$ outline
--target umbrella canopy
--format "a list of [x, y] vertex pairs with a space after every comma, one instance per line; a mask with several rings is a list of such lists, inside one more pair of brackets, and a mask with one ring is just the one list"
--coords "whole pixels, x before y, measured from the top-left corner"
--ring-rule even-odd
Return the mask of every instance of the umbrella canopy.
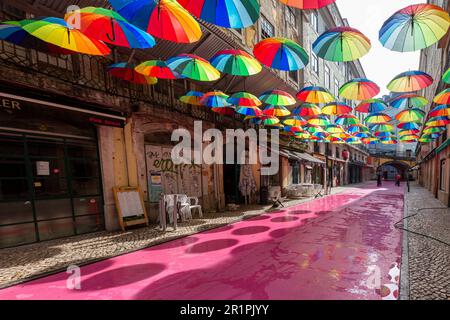
[[245, 28], [255, 24], [260, 15], [260, 6], [257, 0], [178, 0], [178, 2], [192, 14], [197, 17], [203, 20], [225, 28]]
[[349, 126], [347, 131], [352, 134], [354, 133], [361, 132], [368, 132], [369, 130], [369, 128], [362, 124], [358, 123]]
[[356, 132], [358, 133], [354, 133], [353, 135], [358, 138], [362, 139], [363, 138], [368, 138], [369, 136], [370, 135], [366, 132]]
[[317, 116], [321, 114], [321, 109], [317, 106], [313, 104], [310, 104], [306, 103], [296, 108], [292, 111], [292, 114], [304, 117], [312, 117]]
[[325, 105], [322, 109], [322, 113], [326, 115], [341, 115], [350, 113], [353, 109], [349, 106], [344, 103], [340, 102], [333, 102]]
[[335, 124], [347, 126], [352, 125], [358, 124], [360, 122], [358, 118], [355, 116], [351, 114], [345, 114], [336, 118], [335, 123]]
[[429, 4], [415, 4], [402, 9], [393, 14], [389, 19], [385, 21], [379, 33], [379, 38], [384, 47], [394, 51], [405, 52], [420, 50], [428, 47], [439, 41], [447, 32], [450, 25], [450, 21], [449, 14], [440, 7]]
[[398, 136], [411, 135], [417, 134], [420, 133], [420, 130], [416, 129], [412, 130], [401, 130], [398, 132]]
[[264, 115], [262, 111], [262, 110], [257, 107], [243, 106], [237, 106], [236, 108], [236, 112], [243, 115], [248, 116], [262, 117]]
[[304, 127], [305, 131], [306, 131], [311, 134], [326, 133], [326, 131], [320, 126], [308, 124]]
[[370, 130], [373, 132], [390, 132], [394, 131], [394, 126], [386, 123], [379, 123], [381, 124], [377, 124], [370, 126]]
[[436, 133], [424, 134], [423, 133], [422, 138], [430, 139], [434, 140], [438, 138], [442, 135], [442, 131], [441, 133]]
[[364, 143], [362, 144], [369, 145], [374, 145], [379, 143], [380, 142], [378, 138], [373, 137], [369, 137], [367, 138], [363, 138], [360, 140]]
[[166, 62], [159, 60], [149, 60], [142, 63], [136, 66], [135, 70], [140, 73], [147, 76], [155, 77], [161, 79], [177, 79], [182, 77], [173, 71], [168, 67]]
[[194, 91], [190, 91], [185, 94], [185, 95], [180, 97], [179, 100], [184, 103], [193, 105], [200, 106], [202, 105], [201, 100], [203, 98], [204, 94], [201, 92]]
[[120, 14], [114, 11], [98, 7], [86, 7], [79, 10], [73, 11], [66, 14], [64, 19], [69, 22], [79, 18], [77, 28], [79, 29], [88, 36], [98, 40], [118, 46], [124, 46], [122, 47], [144, 49], [153, 47], [156, 43], [154, 38], [149, 34], [126, 21]]
[[427, 127], [438, 127], [445, 126], [449, 124], [450, 124], [450, 117], [440, 116], [436, 117], [433, 117], [428, 120], [425, 124]]
[[185, 9], [175, 0], [109, 0], [113, 8], [130, 23], [156, 37], [166, 40], [179, 43], [192, 43], [197, 41], [202, 37], [202, 32], [199, 23], [191, 16], [189, 12]]
[[413, 122], [406, 122], [404, 123], [399, 123], [397, 126], [398, 128], [403, 129], [413, 130], [414, 129], [418, 129], [420, 128], [420, 124]]
[[427, 135], [423, 135], [419, 140], [419, 142], [424, 143], [429, 143], [434, 141], [435, 139]]
[[450, 84], [450, 69], [449, 67], [443, 75], [442, 80], [442, 81], [447, 84]]
[[380, 93], [380, 87], [375, 83], [365, 78], [355, 78], [344, 84], [339, 90], [339, 95], [343, 98], [351, 100], [358, 100], [358, 101], [370, 99], [374, 97]]
[[244, 119], [244, 121], [249, 121], [249, 123], [258, 125], [262, 124], [262, 119], [261, 117], [253, 116], [246, 116]]
[[319, 9], [330, 4], [335, 2], [337, 0], [281, 0], [279, 1], [289, 6], [304, 10], [315, 9]]
[[383, 124], [388, 122], [392, 120], [392, 119], [389, 115], [382, 113], [373, 113], [375, 114], [370, 114], [370, 115], [366, 117], [364, 121], [367, 123], [374, 124]]
[[167, 60], [167, 66], [173, 71], [183, 76], [193, 80], [202, 81], [214, 81], [220, 78], [221, 75], [219, 71], [212, 66], [208, 61], [196, 55], [190, 54], [181, 54]]
[[437, 94], [433, 100], [436, 104], [450, 104], [450, 88], [448, 88], [446, 89], [438, 94]]
[[102, 42], [93, 38], [87, 36], [79, 30], [71, 28], [66, 22], [65, 20], [51, 17], [47, 17], [40, 20], [23, 20], [19, 23], [25, 31], [34, 36], [44, 41], [65, 49], [75, 52], [93, 55], [107, 55], [110, 53], [110, 49]]
[[273, 116], [263, 116], [265, 117], [261, 117], [261, 118], [263, 125], [268, 126], [274, 126], [280, 124], [280, 120], [277, 117]]
[[345, 133], [345, 131], [343, 127], [339, 125], [329, 124], [325, 129], [325, 131], [331, 134], [341, 133]]
[[291, 113], [286, 107], [279, 105], [278, 106], [274, 105], [269, 105], [263, 110], [263, 114], [267, 116], [272, 116], [281, 117], [290, 115]]
[[381, 144], [388, 145], [394, 145], [398, 144], [398, 140], [396, 139], [380, 139]]
[[235, 108], [233, 107], [214, 107], [210, 109], [216, 113], [223, 115], [233, 116], [235, 113]]
[[355, 109], [355, 110], [361, 113], [377, 113], [383, 111], [387, 108], [387, 106], [383, 100], [379, 99], [371, 99], [361, 102]]
[[222, 50], [218, 52], [212, 57], [210, 61], [213, 66], [218, 70], [225, 73], [237, 76], [249, 76], [254, 75], [260, 72], [262, 68], [258, 61], [245, 51], [228, 49], [229, 50]]
[[394, 118], [400, 122], [419, 122], [421, 123], [425, 115], [425, 112], [420, 109], [416, 108], [411, 108], [413, 109], [407, 109], [400, 112]]
[[292, 105], [296, 103], [295, 99], [288, 93], [284, 91], [280, 90], [271, 90], [263, 93], [259, 98], [261, 101], [267, 104], [277, 106], [287, 106]]
[[226, 107], [231, 106], [231, 104], [227, 102], [227, 100], [229, 96], [224, 93], [220, 91], [215, 91], [211, 92], [206, 92], [200, 100], [200, 104], [204, 106], [215, 108]]
[[398, 93], [402, 93], [416, 91], [427, 88], [429, 86], [433, 83], [433, 78], [428, 74], [424, 72], [420, 71], [408, 71], [398, 75], [389, 83], [387, 87], [390, 91]]
[[412, 108], [410, 107], [420, 108], [426, 106], [429, 102], [427, 99], [419, 95], [415, 94], [403, 94], [391, 101], [390, 105], [395, 108]]
[[336, 99], [328, 90], [322, 87], [316, 86], [310, 86], [304, 88], [297, 93], [296, 98], [304, 102], [316, 104], [321, 103], [329, 103], [335, 101]]
[[346, 139], [345, 142], [349, 144], [362, 144], [361, 138], [360, 140], [358, 137], [350, 137]]
[[246, 107], [259, 107], [262, 103], [257, 97], [250, 93], [246, 92], [237, 92], [232, 95], [228, 98], [228, 102], [233, 105], [237, 106]]
[[323, 126], [323, 127], [327, 126], [331, 124], [329, 119], [326, 116], [322, 115], [318, 115], [320, 116], [313, 117], [308, 120], [308, 123], [312, 125]]
[[313, 50], [316, 55], [326, 60], [337, 62], [345, 62], [357, 60], [368, 53], [371, 47], [371, 42], [367, 37], [358, 30], [350, 27], [337, 27], [329, 30], [320, 35], [317, 40], [313, 44]]
[[444, 116], [450, 117], [450, 105], [439, 105], [434, 108], [429, 112], [429, 116], [431, 117]]
[[289, 118], [288, 118], [283, 121], [283, 124], [290, 126], [297, 127], [303, 126], [307, 124], [308, 123], [305, 119], [300, 116], [293, 116]]
[[374, 135], [379, 138], [386, 138], [391, 137], [395, 134], [392, 132], [375, 132]]
[[420, 138], [418, 137], [420, 136], [412, 134], [414, 135], [406, 135], [399, 137], [400, 141], [416, 141]]
[[304, 68], [309, 62], [309, 58], [307, 53], [300, 45], [293, 41], [285, 38], [275, 37], [271, 38], [266, 38], [255, 45], [253, 52], [256, 58], [263, 64], [268, 67], [284, 71], [295, 71]]
[[107, 67], [107, 72], [113, 76], [127, 81], [132, 83], [139, 84], [145, 84], [152, 85], [157, 83], [157, 78], [145, 76], [135, 71], [134, 66], [129, 66], [126, 62], [122, 62], [111, 65]]
[[[428, 127], [424, 128], [423, 133], [425, 134], [440, 133], [446, 130], [446, 127], [444, 126], [438, 126], [436, 127]], [[419, 131], [418, 129], [417, 131]]]

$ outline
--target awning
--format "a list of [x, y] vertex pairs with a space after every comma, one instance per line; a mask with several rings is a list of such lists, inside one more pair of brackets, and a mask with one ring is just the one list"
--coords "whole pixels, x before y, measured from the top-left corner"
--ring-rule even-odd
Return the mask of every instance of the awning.
[[309, 162], [319, 164], [325, 164], [325, 162], [307, 153], [299, 153], [295, 152], [295, 154], [303, 160]]

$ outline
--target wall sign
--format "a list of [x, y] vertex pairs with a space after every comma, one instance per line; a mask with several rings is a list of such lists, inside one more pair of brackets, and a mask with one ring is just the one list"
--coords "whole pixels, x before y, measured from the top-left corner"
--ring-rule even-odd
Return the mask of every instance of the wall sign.
[[50, 162], [46, 161], [36, 161], [36, 171], [38, 176], [49, 176], [50, 174]]

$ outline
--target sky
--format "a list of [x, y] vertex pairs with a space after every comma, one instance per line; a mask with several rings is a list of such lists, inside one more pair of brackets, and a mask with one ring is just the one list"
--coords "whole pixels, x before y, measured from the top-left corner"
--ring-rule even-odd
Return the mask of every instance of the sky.
[[367, 78], [375, 82], [380, 86], [381, 90], [380, 96], [390, 93], [386, 87], [393, 77], [402, 72], [410, 70], [418, 70], [419, 66], [420, 51], [409, 53], [394, 52], [383, 47], [378, 38], [379, 29], [388, 18], [397, 11], [411, 4], [423, 3], [426, 1], [408, 0], [337, 0], [336, 2], [343, 18], [347, 18], [350, 26], [359, 30], [371, 39], [372, 45], [370, 52], [365, 56], [360, 59], [365, 71]]

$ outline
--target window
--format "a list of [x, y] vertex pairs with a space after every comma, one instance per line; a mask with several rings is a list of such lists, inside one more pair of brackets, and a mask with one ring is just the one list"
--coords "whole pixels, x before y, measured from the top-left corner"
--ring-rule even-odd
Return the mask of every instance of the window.
[[446, 167], [446, 159], [442, 159], [440, 163], [440, 190], [442, 191], [446, 191], [447, 180]]
[[296, 162], [292, 164], [292, 183], [295, 184], [299, 184], [299, 174], [300, 176], [299, 164], [300, 163]]
[[339, 95], [339, 91], [340, 85], [339, 87], [339, 82], [336, 78], [335, 80], [334, 85], [334, 94], [336, 97]]
[[285, 13], [285, 18], [287, 25], [291, 25], [295, 27], [296, 25], [296, 18], [294, 10], [291, 8], [292, 7], [286, 6]]
[[318, 17], [318, 13], [315, 11], [311, 13], [311, 25], [314, 30], [318, 33], [319, 33], [319, 28]]
[[261, 30], [261, 39], [264, 39], [272, 37], [275, 35], [274, 27], [265, 17], [261, 16], [260, 22]]
[[331, 89], [331, 77], [330, 70], [328, 66], [329, 65], [325, 65], [324, 69], [325, 81], [325, 88], [329, 90]]
[[312, 49], [311, 50], [311, 70], [318, 75], [319, 73], [319, 63], [317, 55], [316, 55]]
[[291, 80], [292, 80], [296, 83], [298, 84], [298, 71], [296, 70], [297, 71], [293, 71], [289, 72], [289, 76]]

